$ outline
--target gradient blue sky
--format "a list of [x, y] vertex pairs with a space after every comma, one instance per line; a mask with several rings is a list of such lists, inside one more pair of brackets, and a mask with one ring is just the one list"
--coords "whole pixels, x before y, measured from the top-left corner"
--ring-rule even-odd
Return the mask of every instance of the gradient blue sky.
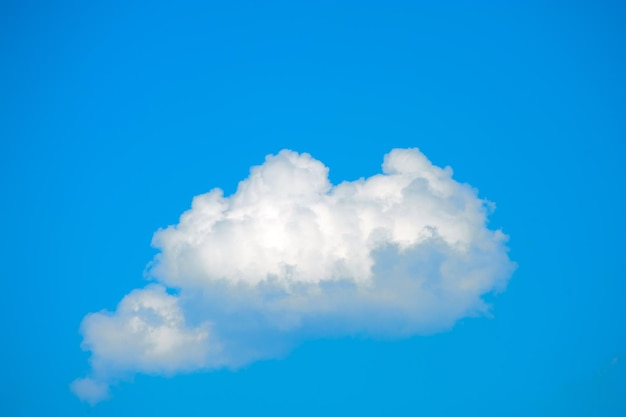
[[[626, 282], [624, 273], [626, 96], [626, 12], [618, 2], [551, 2], [486, 4], [419, 2], [224, 2], [161, 4], [157, 2], [53, 2], [3, 1], [0, 7], [0, 214], [3, 224], [0, 251], [1, 297], [0, 414], [4, 416], [59, 415], [361, 415], [454, 416], [469, 415], [626, 416]], [[229, 193], [265, 155], [286, 148], [309, 153], [329, 166], [334, 183], [378, 173], [383, 154], [395, 147], [418, 147], [438, 166], [452, 165], [457, 180], [470, 183], [498, 207], [489, 225], [510, 235], [510, 257], [520, 265], [504, 293], [492, 298], [494, 318], [465, 318], [449, 332], [389, 342], [359, 337], [306, 342], [284, 359], [259, 362], [239, 370], [163, 377], [140, 376], [113, 389], [113, 398], [92, 408], [71, 395], [69, 382], [88, 371], [87, 354], [80, 350], [79, 322], [87, 312], [113, 308], [124, 294], [145, 284], [142, 271], [155, 252], [149, 245], [154, 230], [175, 223], [194, 196], [217, 186]]]

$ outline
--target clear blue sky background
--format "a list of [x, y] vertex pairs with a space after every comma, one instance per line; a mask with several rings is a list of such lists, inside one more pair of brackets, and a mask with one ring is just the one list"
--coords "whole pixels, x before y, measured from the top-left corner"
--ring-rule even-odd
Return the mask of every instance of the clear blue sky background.
[[[626, 13], [618, 1], [479, 4], [426, 2], [222, 2], [159, 4], [152, 2], [55, 2], [3, 1], [0, 7], [0, 274], [2, 281], [0, 308], [0, 416], [249, 415], [626, 416], [626, 302], [625, 257]], [[457, 180], [470, 183], [498, 206], [490, 224], [510, 235], [511, 258], [519, 264], [506, 292], [494, 298], [493, 318], [465, 319], [447, 333], [393, 341], [352, 338], [306, 342], [284, 359], [259, 362], [240, 370], [162, 377], [140, 376], [114, 389], [112, 399], [92, 408], [72, 396], [67, 384], [88, 370], [87, 354], [80, 350], [79, 322], [87, 312], [113, 308], [123, 295], [146, 284], [141, 273], [154, 254], [149, 242], [155, 229], [175, 222], [194, 196], [219, 185], [229, 193], [265, 155], [286, 148], [309, 153], [329, 166], [334, 183], [378, 173], [383, 154], [395, 147], [419, 147], [437, 166], [452, 165]]]

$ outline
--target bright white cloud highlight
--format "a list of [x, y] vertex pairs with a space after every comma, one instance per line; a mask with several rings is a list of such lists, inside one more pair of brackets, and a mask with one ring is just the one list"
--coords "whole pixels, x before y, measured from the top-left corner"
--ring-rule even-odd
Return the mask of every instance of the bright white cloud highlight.
[[[243, 365], [254, 360], [282, 356], [295, 343], [304, 338], [362, 332], [375, 336], [400, 337], [446, 329], [460, 318], [486, 312], [483, 294], [503, 289], [515, 266], [507, 257], [506, 235], [486, 228], [487, 216], [492, 204], [478, 198], [475, 188], [454, 181], [451, 168], [437, 168], [417, 149], [396, 149], [385, 156], [381, 175], [333, 186], [328, 179], [328, 168], [308, 155], [285, 150], [274, 156], [268, 156], [263, 165], [254, 167], [233, 196], [225, 197], [219, 188], [194, 198], [190, 210], [182, 214], [179, 224], [155, 232], [153, 243], [160, 251], [151, 266], [150, 275], [160, 283], [127, 294], [113, 313], [103, 312], [86, 315], [82, 324], [83, 348], [92, 352], [92, 375], [74, 382], [72, 388], [79, 397], [91, 402], [106, 397], [107, 385], [128, 374], [139, 372], [158, 374]], [[177, 295], [168, 294], [166, 288], [176, 289]]]

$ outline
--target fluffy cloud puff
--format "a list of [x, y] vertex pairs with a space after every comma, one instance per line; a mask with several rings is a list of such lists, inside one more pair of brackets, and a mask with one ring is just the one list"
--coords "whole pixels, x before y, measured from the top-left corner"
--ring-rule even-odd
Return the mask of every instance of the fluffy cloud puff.
[[452, 169], [435, 167], [418, 149], [395, 149], [385, 156], [381, 174], [333, 186], [328, 180], [328, 168], [308, 155], [284, 150], [251, 169], [249, 177], [240, 183], [235, 194], [226, 198], [219, 188], [194, 198], [191, 209], [182, 215], [178, 224], [156, 232], [152, 244], [160, 250], [148, 271], [158, 283], [129, 293], [119, 304], [116, 311], [87, 314], [82, 324], [83, 348], [91, 352], [92, 375], [74, 382], [71, 389], [80, 397], [94, 403], [108, 394], [108, 384], [133, 372], [166, 373], [223, 367], [235, 367], [260, 359], [281, 356], [302, 338], [359, 333], [385, 337], [402, 337], [445, 329], [460, 318], [487, 312], [482, 295], [503, 289], [515, 266], [507, 257], [506, 235], [486, 228], [487, 216], [494, 205], [477, 197], [476, 189], [452, 179]]

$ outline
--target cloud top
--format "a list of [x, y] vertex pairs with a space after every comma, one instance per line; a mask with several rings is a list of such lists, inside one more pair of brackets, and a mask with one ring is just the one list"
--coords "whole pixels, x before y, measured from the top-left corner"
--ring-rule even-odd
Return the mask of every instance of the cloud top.
[[[217, 188], [194, 198], [191, 209], [183, 213], [178, 224], [156, 231], [152, 244], [161, 250], [150, 267], [150, 276], [159, 283], [131, 292], [120, 303], [116, 311], [89, 314], [82, 323], [83, 348], [91, 351], [92, 376], [74, 383], [76, 394], [85, 399], [97, 388], [132, 372], [165, 373], [222, 367], [235, 367], [256, 360], [284, 355], [294, 343], [306, 338], [362, 332], [376, 336], [401, 337], [445, 329], [460, 318], [487, 311], [482, 295], [503, 289], [515, 266], [507, 257], [506, 236], [485, 226], [492, 204], [479, 198], [475, 189], [452, 179], [452, 169], [435, 167], [418, 149], [395, 149], [385, 156], [381, 174], [332, 186], [328, 178], [328, 168], [307, 154], [284, 150], [252, 169], [233, 195], [227, 197]], [[168, 294], [166, 288], [175, 289], [176, 295]]]
[[393, 244], [405, 249], [436, 236], [462, 251], [481, 239], [484, 232], [485, 206], [471, 187], [453, 181], [451, 170], [434, 167], [418, 150], [395, 150], [386, 156], [381, 175], [332, 187], [328, 179], [328, 168], [308, 155], [285, 150], [274, 156], [268, 156], [263, 165], [252, 168], [249, 178], [241, 182], [235, 195], [225, 199], [220, 189], [195, 197], [191, 209], [182, 215], [179, 224], [156, 232], [153, 244], [162, 251], [152, 272], [165, 284], [176, 287], [203, 285], [218, 280], [247, 283], [254, 285], [272, 278], [285, 285], [289, 282], [314, 283], [344, 279], [362, 283], [372, 280], [373, 250], [386, 244]]

